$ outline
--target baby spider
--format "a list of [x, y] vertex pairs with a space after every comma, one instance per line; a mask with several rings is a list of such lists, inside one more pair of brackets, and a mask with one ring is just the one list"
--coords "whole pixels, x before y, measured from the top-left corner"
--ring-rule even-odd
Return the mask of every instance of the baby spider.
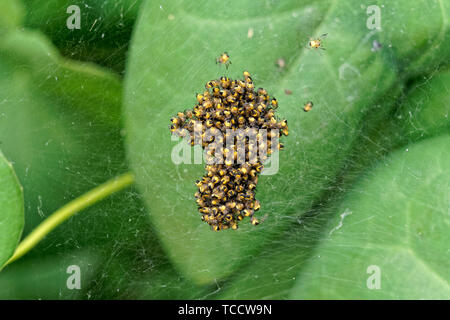
[[310, 38], [309, 42], [308, 43], [308, 48], [311, 49], [319, 49], [325, 50], [325, 49], [322, 45], [323, 38], [324, 39], [327, 35], [327, 33], [324, 34], [323, 34], [318, 38]]
[[217, 58], [216, 59], [216, 64], [221, 63], [219, 64], [224, 64], [228, 70], [228, 67], [231, 63], [230, 56], [226, 53], [228, 52], [224, 52]]
[[309, 101], [307, 102], [306, 102], [304, 106], [303, 111], [306, 112], [310, 111], [313, 107], [313, 102]]

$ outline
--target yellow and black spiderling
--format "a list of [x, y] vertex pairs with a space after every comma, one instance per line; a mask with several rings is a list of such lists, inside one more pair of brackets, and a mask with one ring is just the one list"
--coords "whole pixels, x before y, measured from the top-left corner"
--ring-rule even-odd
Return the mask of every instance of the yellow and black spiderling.
[[323, 39], [326, 38], [327, 34], [326, 32], [324, 35], [323, 33], [320, 37], [316, 38], [311, 38], [308, 43], [308, 48], [313, 49], [320, 49], [325, 50], [322, 43]]
[[313, 107], [313, 102], [311, 101], [307, 101], [309, 102], [306, 102], [303, 108], [304, 113], [305, 112], [309, 112]]
[[[198, 190], [195, 194], [196, 201], [202, 221], [207, 222], [214, 231], [229, 229], [236, 230], [240, 221], [249, 216], [252, 225], [258, 225], [259, 221], [254, 215], [261, 207], [260, 203], [255, 197], [259, 175], [263, 168], [263, 164], [272, 152], [272, 148], [282, 150], [285, 146], [278, 141], [279, 137], [288, 134], [287, 120], [276, 119], [275, 112], [278, 107], [278, 101], [262, 88], [255, 89], [249, 72], [245, 71], [243, 80], [234, 80], [224, 76], [219, 79], [208, 81], [205, 85], [206, 91], [196, 95], [197, 104], [192, 109], [178, 114], [170, 120], [170, 131], [180, 137], [189, 136], [191, 145], [201, 145], [208, 156], [223, 155], [224, 162], [207, 164], [205, 168], [205, 176], [195, 182]], [[247, 133], [256, 133], [257, 140], [250, 139]], [[232, 145], [226, 144], [232, 134]]]
[[[216, 57], [216, 64], [223, 64], [226, 66], [227, 70], [228, 68], [231, 63], [230, 57], [227, 52], [223, 52], [217, 59]], [[214, 80], [212, 81], [216, 81], [218, 80]]]

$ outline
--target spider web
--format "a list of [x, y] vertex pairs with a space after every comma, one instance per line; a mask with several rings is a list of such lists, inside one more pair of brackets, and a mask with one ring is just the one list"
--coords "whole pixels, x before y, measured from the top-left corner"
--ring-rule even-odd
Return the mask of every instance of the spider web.
[[[410, 90], [419, 88], [429, 82], [437, 68], [425, 78], [414, 79], [406, 87], [398, 86], [379, 99], [372, 101], [373, 107], [363, 122], [368, 124], [359, 130], [350, 127], [358, 138], [354, 142], [350, 153], [337, 177], [328, 177], [326, 187], [318, 199], [315, 192], [301, 194], [304, 202], [309, 202], [311, 208], [307, 213], [289, 214], [295, 201], [282, 203], [283, 213], [265, 223], [278, 224], [287, 219], [293, 223], [291, 227], [264, 247], [257, 259], [267, 260], [267, 269], [250, 272], [253, 265], [249, 263], [238, 280], [256, 282], [247, 292], [235, 289], [232, 278], [217, 280], [212, 284], [201, 287], [191, 283], [170, 262], [160, 244], [148, 219], [148, 213], [138, 191], [133, 187], [110, 197], [68, 220], [44, 239], [35, 249], [0, 274], [0, 298], [113, 299], [117, 298], [202, 299], [220, 298], [223, 293], [235, 298], [251, 296], [263, 288], [272, 292], [262, 298], [286, 298], [301, 269], [314, 255], [314, 249], [323, 236], [340, 227], [327, 224], [342, 196], [352, 190], [353, 181], [368, 167], [381, 160], [393, 148], [405, 145], [407, 141], [387, 135], [380, 123], [401, 114], [402, 100]], [[0, 99], [0, 123], [16, 121], [20, 134], [0, 129], [1, 149], [13, 164], [25, 191], [26, 217], [25, 236], [46, 217], [64, 204], [112, 177], [128, 169], [122, 128], [114, 128], [84, 111], [73, 108], [62, 98], [47, 98], [61, 95], [56, 85], [54, 91], [39, 92], [41, 85], [29, 83], [30, 93], [2, 91]], [[88, 28], [89, 32], [78, 33], [64, 29], [66, 16], [65, 11], [54, 17], [42, 18], [40, 11], [33, 7], [27, 12], [27, 28], [41, 30], [48, 35], [64, 56], [76, 60], [95, 62], [123, 76], [132, 25], [131, 13], [141, 1], [117, 1], [112, 12], [89, 1], [79, 1], [82, 13], [82, 28]], [[68, 290], [66, 268], [71, 265], [79, 265], [82, 271], [82, 290]], [[277, 264], [271, 265], [273, 258], [294, 251], [289, 270], [277, 270]], [[335, 75], [337, 84], [358, 71], [350, 67]], [[12, 116], [17, 105], [36, 118]], [[282, 75], [286, 71], [279, 69], [280, 93], [294, 88], [284, 87]], [[303, 32], [312, 36], [318, 21], [313, 21]], [[288, 15], [301, 16], [309, 11], [306, 9], [286, 11]], [[318, 179], [325, 174], [311, 162], [304, 164], [314, 168]], [[312, 97], [326, 110], [333, 110], [319, 97]], [[250, 37], [259, 32], [257, 28], [251, 29], [241, 30]], [[376, 38], [374, 33], [358, 45], [366, 45]], [[13, 71], [4, 66], [0, 71], [3, 76], [11, 75]], [[410, 109], [419, 110], [426, 101], [417, 101]], [[23, 154], [17, 143], [24, 141], [28, 150]], [[168, 18], [177, 23], [177, 15], [167, 11]], [[52, 74], [45, 64], [37, 72]], [[203, 42], [203, 50], [213, 53], [207, 42]], [[287, 64], [292, 64], [294, 57], [283, 56]], [[319, 91], [324, 92], [330, 89], [325, 81]], [[50, 101], [60, 105], [56, 107], [45, 105]], [[39, 136], [31, 144], [24, 140]], [[166, 10], [163, 1], [159, 10]], [[61, 1], [61, 8], [65, 8], [67, 3]], [[336, 113], [333, 120], [341, 121]], [[383, 43], [383, 50], [391, 45]], [[350, 102], [356, 97], [348, 96]], [[192, 74], [197, 72], [192, 65]], [[290, 72], [301, 72], [301, 68]], [[13, 125], [4, 126], [12, 130]], [[303, 177], [289, 177], [293, 180]], [[325, 124], [330, 119], [322, 119]]]

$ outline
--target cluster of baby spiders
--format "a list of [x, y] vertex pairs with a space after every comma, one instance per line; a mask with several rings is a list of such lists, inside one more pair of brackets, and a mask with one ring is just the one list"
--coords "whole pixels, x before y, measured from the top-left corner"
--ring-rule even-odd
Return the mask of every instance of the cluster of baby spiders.
[[[190, 138], [190, 145], [201, 145], [209, 157], [213, 159], [219, 155], [225, 157], [224, 163], [212, 163], [206, 166], [206, 173], [201, 180], [196, 181], [198, 191], [195, 195], [199, 211], [202, 215], [202, 220], [208, 223], [215, 231], [238, 228], [238, 222], [249, 216], [253, 225], [260, 223], [254, 215], [260, 208], [260, 202], [254, 198], [259, 175], [263, 168], [263, 164], [275, 149], [283, 149], [283, 144], [278, 142], [279, 135], [288, 135], [287, 120], [276, 120], [275, 111], [278, 106], [278, 102], [274, 97], [270, 97], [266, 90], [262, 88], [256, 90], [249, 72], [245, 71], [243, 80], [232, 80], [225, 76], [215, 80], [208, 81], [205, 86], [207, 90], [197, 95], [197, 103], [192, 110], [181, 112], [171, 119], [170, 129], [172, 133], [184, 138]], [[230, 141], [230, 136], [232, 143], [224, 146], [224, 141]], [[256, 139], [250, 139], [251, 134], [255, 134]]]

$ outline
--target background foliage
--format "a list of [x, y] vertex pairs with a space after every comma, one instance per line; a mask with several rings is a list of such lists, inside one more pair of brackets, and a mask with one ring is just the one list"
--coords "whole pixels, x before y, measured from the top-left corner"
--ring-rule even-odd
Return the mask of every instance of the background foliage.
[[[61, 225], [28, 254], [0, 272], [0, 298], [112, 299], [251, 298], [365, 298], [369, 299], [450, 298], [449, 215], [449, 120], [450, 48], [448, 18], [450, 7], [445, 1], [303, 1], [267, 1], [257, 6], [254, 1], [241, 1], [239, 6], [219, 1], [64, 1], [7, 0], [0, 3], [0, 147], [6, 159], [0, 158], [0, 266], [11, 256], [18, 241], [59, 207], [110, 178], [129, 170], [136, 172], [137, 186], [123, 191], [86, 210]], [[263, 203], [259, 215], [266, 220], [256, 228], [245, 222], [238, 231], [214, 233], [200, 220], [193, 201], [194, 181], [203, 174], [203, 165], [174, 165], [169, 157], [173, 146], [167, 126], [171, 115], [194, 105], [196, 92], [201, 91], [206, 81], [222, 76], [241, 77], [242, 70], [249, 70], [257, 87], [264, 87], [280, 101], [279, 114], [289, 120], [290, 132], [280, 156], [280, 171], [274, 176], [261, 176], [256, 197]], [[66, 268], [73, 263], [82, 269], [82, 290], [68, 290]], [[382, 31], [368, 30], [366, 6], [377, 4], [381, 9]], [[367, 266], [378, 265], [383, 273], [380, 291], [366, 288]], [[81, 6], [81, 30], [66, 29], [67, 7], [73, 4]], [[309, 38], [328, 32], [322, 53], [304, 48]], [[216, 65], [214, 58], [226, 50], [233, 61], [228, 71]], [[314, 101], [314, 109], [305, 115], [300, 109], [306, 100]], [[382, 44], [380, 51], [372, 50], [373, 39]], [[278, 58], [285, 61], [284, 68], [276, 64]]]

